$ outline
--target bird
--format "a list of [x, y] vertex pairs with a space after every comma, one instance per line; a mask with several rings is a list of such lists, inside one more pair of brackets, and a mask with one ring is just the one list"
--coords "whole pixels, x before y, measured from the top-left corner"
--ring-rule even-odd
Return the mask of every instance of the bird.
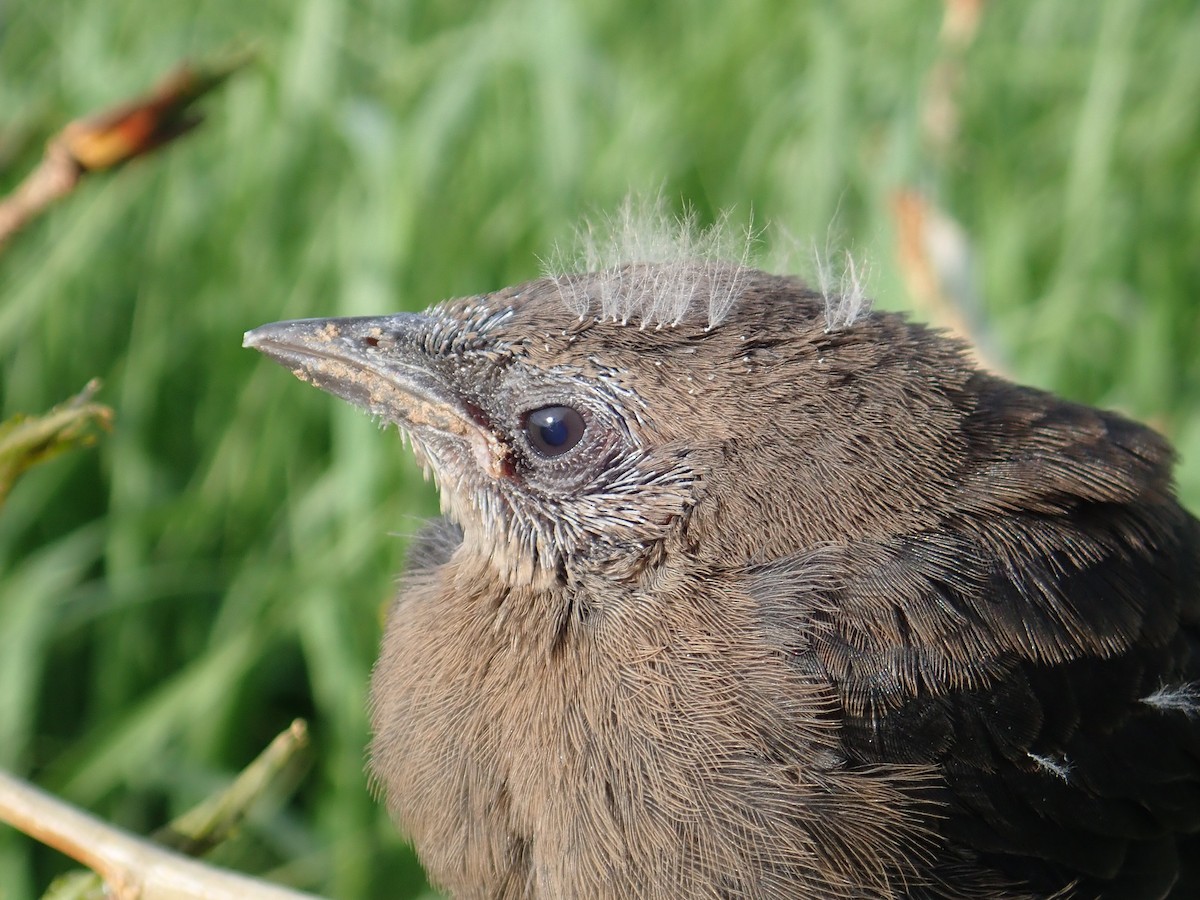
[[408, 313], [284, 321], [247, 331], [244, 344], [398, 430], [438, 488], [442, 512], [413, 540], [371, 679], [369, 771], [398, 827], [412, 842], [434, 886], [467, 900], [666, 898], [845, 900], [968, 898], [1200, 898], [1200, 525], [1175, 496], [1170, 443], [1131, 419], [1011, 382], [978, 366], [960, 340], [895, 313], [863, 310], [858, 290], [842, 295], [730, 260], [682, 252], [676, 257], [615, 259]]

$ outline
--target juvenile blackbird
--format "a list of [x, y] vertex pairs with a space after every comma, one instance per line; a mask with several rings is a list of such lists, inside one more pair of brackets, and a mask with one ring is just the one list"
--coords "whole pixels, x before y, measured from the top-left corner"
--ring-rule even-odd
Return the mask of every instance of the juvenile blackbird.
[[285, 322], [254, 329], [245, 340], [301, 378], [398, 425], [438, 484], [444, 513], [415, 542], [372, 680], [370, 769], [434, 881], [457, 898], [1199, 898], [1200, 886], [1200, 526], [1173, 496], [1170, 446], [1131, 420], [1011, 383], [974, 367], [957, 341], [891, 313], [850, 315], [794, 279], [711, 261], [677, 261], [547, 278], [411, 314]]

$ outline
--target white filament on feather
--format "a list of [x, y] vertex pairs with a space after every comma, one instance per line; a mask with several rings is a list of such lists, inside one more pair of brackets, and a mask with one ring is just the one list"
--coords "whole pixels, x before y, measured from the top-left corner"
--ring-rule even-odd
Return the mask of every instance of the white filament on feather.
[[[547, 276], [556, 283], [567, 307], [582, 318], [590, 314], [604, 320], [646, 328], [678, 325], [700, 299], [705, 303], [708, 328], [722, 323], [745, 286], [745, 274], [757, 237], [752, 227], [740, 232], [732, 228], [727, 214], [705, 229], [699, 225], [693, 209], [677, 217], [667, 209], [661, 194], [648, 202], [627, 198], [615, 214], [597, 221], [587, 221], [577, 231], [572, 252], [558, 246], [545, 268]], [[595, 273], [601, 277], [584, 282], [562, 273]]]
[[1142, 699], [1142, 702], [1164, 712], [1181, 712], [1189, 716], [1200, 715], [1200, 682], [1192, 682], [1173, 686], [1163, 686], [1148, 696]]
[[[708, 329], [715, 328], [725, 321], [747, 285], [760, 245], [763, 231], [749, 224], [744, 228], [734, 226], [727, 212], [708, 227], [700, 226], [694, 209], [675, 216], [660, 194], [646, 201], [628, 197], [613, 215], [583, 222], [569, 248], [558, 245], [543, 265], [544, 275], [555, 283], [564, 302], [575, 315], [644, 328], [674, 327], [702, 303]], [[817, 279], [825, 301], [827, 330], [846, 329], [868, 311], [866, 267], [846, 254], [844, 267], [838, 272], [817, 255]], [[580, 278], [586, 272], [600, 277]]]
[[1027, 753], [1028, 758], [1035, 763], [1038, 767], [1066, 783], [1070, 783], [1072, 766], [1065, 756], [1057, 759], [1047, 756], [1031, 753]]
[[858, 263], [849, 251], [845, 251], [843, 263], [839, 269], [832, 261], [831, 254], [822, 255], [814, 245], [813, 254], [817, 273], [818, 289], [824, 301], [827, 332], [843, 330], [851, 326], [870, 310], [870, 300], [867, 293], [870, 268], [864, 263]]

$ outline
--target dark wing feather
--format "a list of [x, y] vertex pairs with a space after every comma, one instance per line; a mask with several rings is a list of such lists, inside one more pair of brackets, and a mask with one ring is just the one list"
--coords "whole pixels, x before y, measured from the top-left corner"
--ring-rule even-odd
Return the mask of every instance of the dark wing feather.
[[[1126, 420], [980, 377], [980, 402], [964, 430], [975, 441], [959, 476], [958, 492], [937, 529], [845, 546], [832, 585], [804, 604], [810, 641], [793, 646], [804, 666], [824, 671], [841, 697], [843, 745], [852, 764], [936, 763], [943, 772], [947, 819], [939, 823], [955, 858], [945, 871], [968, 864], [1049, 895], [1075, 884], [1071, 897], [1193, 898], [1200, 875], [1200, 708], [1187, 702], [1187, 686], [1200, 682], [1200, 526], [1171, 498], [1168, 449], [1154, 434]], [[1180, 690], [1181, 703], [1152, 702], [1161, 689]]]

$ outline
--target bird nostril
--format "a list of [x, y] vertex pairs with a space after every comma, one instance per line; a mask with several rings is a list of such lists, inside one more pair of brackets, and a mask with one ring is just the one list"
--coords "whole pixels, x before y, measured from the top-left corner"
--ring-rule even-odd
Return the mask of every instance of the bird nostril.
[[368, 346], [373, 348], [378, 346], [380, 342], [380, 338], [373, 336], [367, 336], [362, 339], [363, 343]]

